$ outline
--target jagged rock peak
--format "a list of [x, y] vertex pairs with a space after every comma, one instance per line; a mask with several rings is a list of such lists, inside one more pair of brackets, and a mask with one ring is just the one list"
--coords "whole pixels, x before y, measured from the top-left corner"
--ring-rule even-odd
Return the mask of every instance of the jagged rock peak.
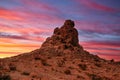
[[69, 27], [74, 27], [75, 25], [74, 21], [70, 20], [66, 20], [64, 23], [64, 26]]
[[73, 46], [80, 47], [78, 37], [78, 32], [76, 28], [74, 27], [75, 25], [74, 21], [70, 20], [65, 20], [64, 24], [62, 24], [64, 25], [59, 28], [58, 27], [54, 29], [54, 31], [52, 36], [47, 38], [45, 42], [44, 42], [42, 46], [59, 46], [63, 45], [70, 46], [75, 47]]

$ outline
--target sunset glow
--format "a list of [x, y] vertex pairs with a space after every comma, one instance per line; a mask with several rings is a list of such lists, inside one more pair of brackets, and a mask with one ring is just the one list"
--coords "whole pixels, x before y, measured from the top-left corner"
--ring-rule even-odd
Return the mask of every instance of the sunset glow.
[[84, 48], [86, 50], [93, 54], [94, 54], [106, 59], [114, 59], [118, 61], [120, 61], [120, 0], [55, 0], [5, 0], [1, 0], [0, 3], [0, 58], [8, 57], [17, 55], [23, 53], [29, 52], [36, 49], [40, 48], [41, 44], [44, 42], [47, 37], [51, 36], [53, 31], [55, 27], [61, 27], [65, 19], [71, 19], [76, 22], [75, 23], [75, 27], [76, 27], [79, 33], [79, 42]]

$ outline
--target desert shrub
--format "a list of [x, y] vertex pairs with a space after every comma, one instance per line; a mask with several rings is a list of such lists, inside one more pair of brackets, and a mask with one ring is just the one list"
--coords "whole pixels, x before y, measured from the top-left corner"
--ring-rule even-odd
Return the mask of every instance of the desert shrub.
[[111, 59], [110, 62], [114, 62], [114, 59]]
[[27, 76], [31, 74], [28, 72], [23, 72], [22, 75], [26, 75]]
[[84, 62], [84, 60], [81, 60], [81, 62]]
[[51, 59], [51, 57], [49, 56], [46, 58]]
[[87, 68], [86, 64], [78, 64], [79, 68], [83, 69], [81, 70], [86, 70]]
[[71, 71], [70, 70], [66, 70], [63, 72], [67, 75], [71, 75]]
[[94, 64], [96, 65], [94, 66], [101, 67], [101, 64], [97, 63]]
[[119, 62], [115, 62], [115, 64], [120, 65], [120, 60]]
[[82, 76], [77, 75], [77, 78], [80, 78]]
[[61, 67], [66, 63], [62, 60], [58, 60], [57, 64], [59, 68], [60, 67]]
[[70, 47], [68, 45], [64, 45], [64, 49], [68, 49]]
[[74, 60], [72, 63], [75, 64]]
[[3, 69], [3, 66], [0, 66], [0, 70]]
[[94, 61], [99, 62], [101, 61], [97, 58], [94, 58]]
[[9, 65], [9, 69], [12, 71], [16, 71], [16, 66], [12, 65]]
[[36, 60], [41, 60], [41, 58], [37, 57], [33, 58]]
[[47, 66], [52, 66], [46, 62], [46, 60], [41, 60], [42, 65]]
[[70, 69], [74, 69], [75, 68], [71, 66], [67, 67]]
[[11, 80], [11, 77], [8, 75], [0, 75], [0, 80]]
[[85, 78], [83, 76], [77, 75], [77, 78], [84, 80]]
[[91, 79], [92, 80], [103, 80], [103, 78], [95, 74], [88, 74]]

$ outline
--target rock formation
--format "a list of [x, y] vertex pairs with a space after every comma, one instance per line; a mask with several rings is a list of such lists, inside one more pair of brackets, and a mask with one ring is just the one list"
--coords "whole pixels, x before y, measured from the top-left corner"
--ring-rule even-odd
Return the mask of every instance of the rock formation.
[[42, 46], [47, 46], [45, 45], [50, 44], [50, 46], [59, 46], [59, 47], [63, 45], [66, 45], [66, 47], [74, 47], [74, 46], [78, 47], [79, 46], [78, 33], [76, 29], [74, 27], [74, 22], [70, 20], [66, 20], [64, 24], [61, 28], [58, 28], [58, 27], [54, 29], [54, 33], [53, 33], [52, 37], [47, 38], [45, 42], [44, 42]]
[[42, 45], [39, 52], [45, 52], [45, 55], [47, 51], [48, 53], [48, 54], [53, 56], [54, 55], [62, 55], [66, 53], [70, 55], [72, 53], [71, 57], [72, 56], [76, 54], [83, 53], [85, 52], [82, 47], [82, 46], [79, 45], [78, 35], [78, 31], [73, 27], [75, 26], [74, 21], [70, 20], [66, 20], [63, 25], [62, 27], [58, 28], [58, 27], [54, 29], [53, 35], [52, 36], [47, 38], [46, 40]]
[[47, 38], [45, 42], [42, 45], [40, 49], [37, 49], [29, 53], [25, 53], [20, 55], [8, 58], [0, 59], [0, 80], [120, 80], [120, 62], [117, 62], [105, 60], [95, 55], [90, 54], [89, 52], [85, 51], [81, 45], [79, 45], [78, 34], [77, 30], [76, 30], [74, 21], [70, 20], [66, 20], [63, 26], [59, 28], [55, 28], [52, 36]]

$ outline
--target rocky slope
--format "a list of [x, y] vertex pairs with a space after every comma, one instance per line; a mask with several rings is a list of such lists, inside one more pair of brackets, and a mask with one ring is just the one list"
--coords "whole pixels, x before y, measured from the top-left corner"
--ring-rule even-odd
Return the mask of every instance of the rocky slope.
[[66, 20], [63, 26], [59, 28], [54, 29], [54, 32], [52, 36], [47, 38], [45, 42], [42, 45], [40, 49], [37, 49], [29, 53], [25, 53], [20, 55], [9, 58], [0, 59], [0, 80], [120, 80], [120, 63], [118, 62], [114, 62], [113, 60], [109, 61], [102, 59], [95, 55], [90, 54], [89, 52], [85, 51], [81, 45], [79, 45], [78, 34], [77, 30], [74, 27], [75, 23], [71, 20]]

